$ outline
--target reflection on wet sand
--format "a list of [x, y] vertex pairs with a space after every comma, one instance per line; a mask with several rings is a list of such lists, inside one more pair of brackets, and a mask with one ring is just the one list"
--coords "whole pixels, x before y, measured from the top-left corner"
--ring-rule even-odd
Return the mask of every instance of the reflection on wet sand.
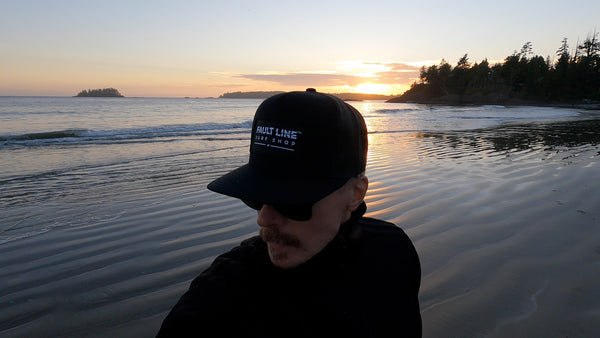
[[409, 136], [389, 135], [378, 140], [394, 146], [384, 148], [384, 153], [373, 152], [370, 176], [373, 188], [368, 195], [371, 215], [391, 220], [407, 231], [413, 240], [420, 256], [423, 271], [420, 297], [424, 337], [457, 336], [522, 337], [545, 336], [591, 336], [599, 330], [600, 294], [596, 285], [600, 277], [598, 249], [600, 234], [600, 201], [596, 197], [600, 180], [600, 119], [585, 118], [554, 121], [532, 121], [476, 130], [425, 132]]
[[[438, 146], [448, 147], [458, 150], [451, 153], [451, 158], [458, 158], [476, 156], [489, 156], [491, 152], [496, 155], [509, 153], [515, 151], [543, 151], [551, 153], [560, 153], [569, 149], [571, 157], [574, 148], [584, 147], [583, 151], [600, 144], [600, 119], [578, 119], [552, 122], [538, 122], [522, 124], [508, 124], [496, 127], [466, 131], [423, 132], [416, 134], [416, 138], [428, 138], [439, 141]], [[600, 155], [600, 150], [595, 155]]]

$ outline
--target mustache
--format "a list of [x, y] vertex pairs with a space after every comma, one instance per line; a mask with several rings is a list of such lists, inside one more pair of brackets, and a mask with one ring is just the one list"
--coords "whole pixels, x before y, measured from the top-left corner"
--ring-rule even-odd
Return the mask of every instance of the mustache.
[[272, 242], [276, 243], [297, 248], [301, 245], [299, 240], [295, 237], [290, 235], [282, 234], [279, 230], [275, 229], [267, 228], [260, 228], [259, 234], [262, 239], [266, 242]]

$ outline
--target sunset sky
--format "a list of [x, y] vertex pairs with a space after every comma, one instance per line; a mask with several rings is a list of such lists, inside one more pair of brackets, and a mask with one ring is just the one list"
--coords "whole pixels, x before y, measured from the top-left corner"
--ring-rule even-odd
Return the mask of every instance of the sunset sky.
[[531, 42], [534, 54], [554, 58], [563, 38], [567, 38], [572, 50], [589, 35], [600, 30], [600, 1], [553, 1], [461, 1], [376, 1], [311, 1], [236, 1], [218, 0], [181, 1], [177, 0], [153, 1], [102, 0], [98, 1], [0, 1], [0, 96], [18, 95], [73, 96], [83, 89], [114, 87], [126, 96], [165, 97], [206, 97], [234, 91], [275, 90], [302, 90], [309, 86], [324, 92], [373, 92], [399, 95], [417, 78], [420, 66], [439, 63], [442, 58], [453, 64], [466, 53], [471, 62], [479, 62], [485, 58], [494, 63], [519, 50], [524, 43]]

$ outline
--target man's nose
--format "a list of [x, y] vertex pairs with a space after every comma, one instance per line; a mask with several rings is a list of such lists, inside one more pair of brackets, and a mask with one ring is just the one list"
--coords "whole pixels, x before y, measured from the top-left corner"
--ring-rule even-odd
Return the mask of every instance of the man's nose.
[[258, 226], [263, 227], [276, 227], [281, 217], [279, 213], [274, 207], [270, 205], [264, 204], [258, 212], [257, 221]]

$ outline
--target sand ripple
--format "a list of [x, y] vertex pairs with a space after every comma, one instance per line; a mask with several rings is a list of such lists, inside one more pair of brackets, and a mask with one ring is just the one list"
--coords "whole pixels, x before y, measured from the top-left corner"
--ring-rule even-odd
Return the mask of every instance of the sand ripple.
[[600, 241], [600, 200], [596, 197], [600, 187], [599, 120], [576, 120], [553, 124], [533, 123], [462, 132], [423, 133], [413, 137], [409, 135], [391, 135], [380, 143], [394, 145], [373, 150], [370, 155], [369, 175], [374, 185], [368, 196], [370, 215], [392, 220], [406, 230], [415, 243], [423, 264], [423, 279], [420, 297], [426, 337], [455, 336], [592, 336], [600, 330], [598, 313], [600, 293], [595, 286], [600, 277], [600, 255], [596, 252]]
[[[115, 335], [153, 336], [166, 313], [187, 288], [191, 279], [207, 267], [215, 256], [229, 249], [256, 232], [255, 213], [240, 202], [206, 191], [205, 186], [210, 177], [198, 171], [198, 165], [193, 163], [194, 171], [179, 175], [175, 171], [161, 179], [156, 176], [142, 179], [152, 183], [141, 189], [139, 184], [127, 185], [125, 180], [117, 194], [100, 190], [95, 196], [102, 195], [106, 202], [89, 209], [89, 214], [72, 214], [83, 209], [63, 210], [63, 220], [71, 220], [45, 233], [6, 242], [1, 246], [0, 267], [2, 278], [0, 285], [0, 331], [3, 336], [108, 336]], [[178, 171], [190, 170], [187, 157], [170, 159], [178, 162]], [[43, 219], [43, 214], [36, 214], [32, 217]], [[219, 174], [219, 170], [211, 172], [211, 177]], [[196, 182], [189, 179], [198, 178]]]
[[[473, 131], [430, 133], [383, 133], [371, 135], [368, 174], [371, 183], [367, 201], [370, 215], [395, 222], [410, 234], [422, 259], [423, 279], [420, 295], [425, 337], [458, 336], [590, 336], [600, 331], [600, 293], [596, 284], [600, 277], [600, 200], [596, 197], [600, 187], [599, 120], [575, 120], [551, 124], [534, 122]], [[58, 226], [43, 234], [9, 241], [0, 245], [0, 331], [3, 336], [153, 336], [167, 312], [187, 288], [190, 281], [218, 255], [256, 232], [255, 213], [239, 202], [207, 191], [204, 187], [213, 177], [242, 162], [247, 153], [245, 149], [219, 151], [202, 160], [193, 154], [177, 156], [147, 164], [157, 170], [134, 185], [123, 179], [117, 192], [104, 187], [99, 179], [96, 192], [108, 203], [88, 203], [91, 192], [83, 192], [71, 200], [73, 206], [84, 205], [92, 207], [70, 209], [67, 203], [46, 210], [72, 222], [67, 226]], [[122, 163], [102, 174], [92, 169], [71, 178], [108, 177], [129, 165]], [[43, 208], [30, 216], [42, 220], [45, 216]]]

